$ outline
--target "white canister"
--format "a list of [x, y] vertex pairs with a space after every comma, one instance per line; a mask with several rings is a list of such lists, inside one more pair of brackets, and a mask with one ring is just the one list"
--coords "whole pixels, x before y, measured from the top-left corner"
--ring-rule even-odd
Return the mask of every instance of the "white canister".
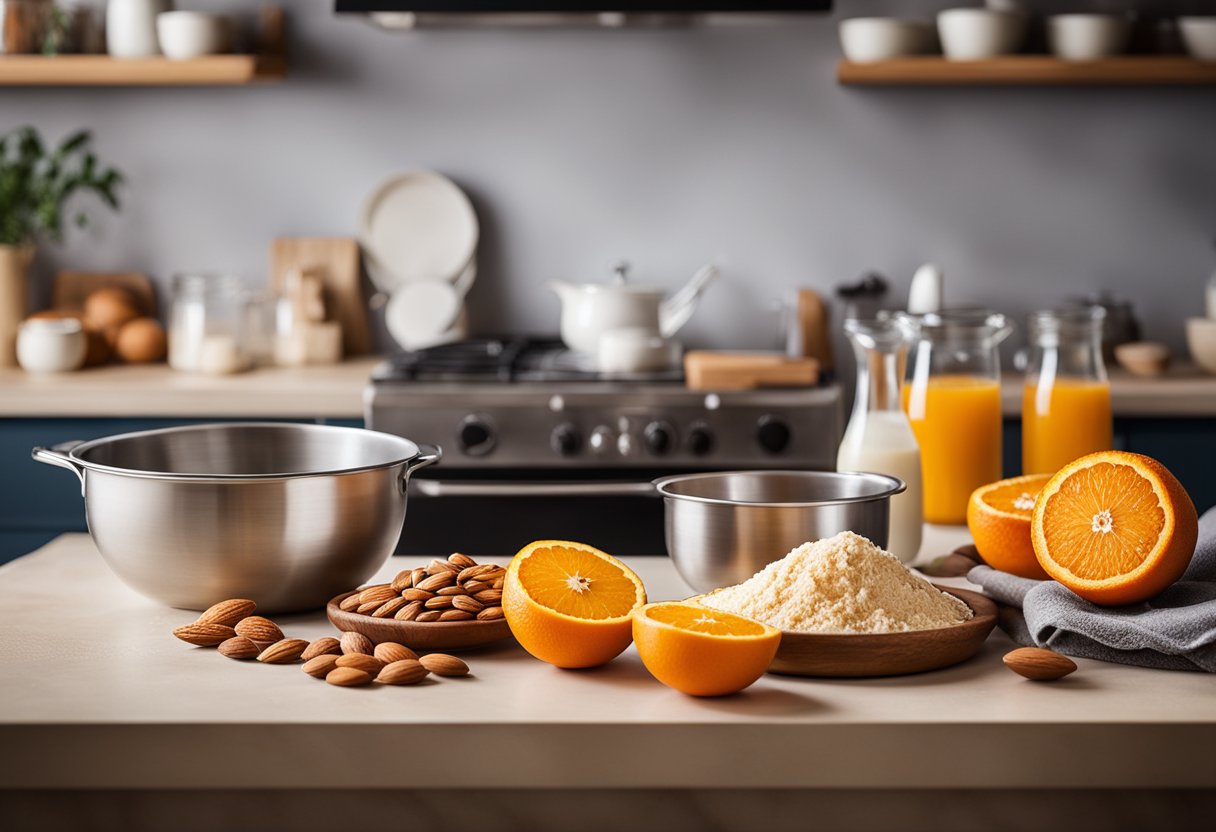
[[138, 58], [155, 56], [161, 54], [157, 32], [157, 16], [169, 9], [170, 3], [166, 0], [109, 0], [106, 11], [106, 33], [107, 51], [111, 56], [119, 58]]
[[84, 361], [87, 349], [87, 339], [80, 321], [74, 318], [56, 319], [34, 319], [24, 322], [20, 327], [17, 340], [17, 359], [23, 369], [31, 373], [50, 373], [69, 372], [80, 368]]

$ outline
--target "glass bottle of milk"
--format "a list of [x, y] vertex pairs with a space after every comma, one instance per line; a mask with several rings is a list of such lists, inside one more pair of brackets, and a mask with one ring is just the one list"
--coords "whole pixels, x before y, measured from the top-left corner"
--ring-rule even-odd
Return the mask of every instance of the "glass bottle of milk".
[[901, 405], [900, 383], [908, 335], [894, 320], [880, 318], [871, 320], [847, 319], [843, 326], [855, 351], [858, 377], [853, 411], [838, 452], [837, 470], [880, 473], [898, 477], [907, 484], [907, 490], [891, 499], [890, 528], [887, 549], [907, 564], [917, 557], [921, 546], [923, 515], [920, 452], [915, 436]]

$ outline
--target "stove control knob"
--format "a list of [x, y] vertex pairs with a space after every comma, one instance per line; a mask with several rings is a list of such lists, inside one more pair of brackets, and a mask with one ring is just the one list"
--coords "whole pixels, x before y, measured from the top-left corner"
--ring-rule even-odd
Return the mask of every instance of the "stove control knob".
[[558, 425], [553, 431], [550, 438], [551, 448], [562, 456], [575, 456], [582, 448], [582, 439], [576, 426], [569, 422]]
[[694, 455], [703, 456], [712, 451], [714, 443], [714, 437], [709, 427], [703, 423], [696, 423], [690, 427], [686, 440], [688, 450]]
[[592, 452], [597, 455], [604, 455], [614, 448], [616, 443], [615, 438], [615, 433], [607, 426], [602, 425], [595, 428], [592, 432], [589, 438], [588, 443]]
[[643, 437], [646, 447], [652, 455], [661, 456], [665, 455], [671, 451], [675, 445], [674, 430], [669, 424], [659, 421], [649, 423], [644, 430]]
[[496, 435], [491, 425], [485, 417], [474, 415], [469, 415], [462, 420], [457, 432], [457, 439], [460, 449], [469, 456], [484, 456], [492, 451], [496, 443]]
[[762, 449], [771, 454], [778, 454], [785, 450], [791, 440], [791, 432], [789, 426], [782, 420], [771, 415], [766, 415], [760, 419], [757, 425], [756, 439]]

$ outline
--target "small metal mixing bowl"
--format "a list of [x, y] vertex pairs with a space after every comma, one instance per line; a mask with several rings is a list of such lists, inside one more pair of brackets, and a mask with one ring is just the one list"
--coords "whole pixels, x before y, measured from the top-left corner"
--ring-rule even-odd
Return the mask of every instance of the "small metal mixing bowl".
[[667, 549], [678, 572], [699, 593], [742, 582], [798, 546], [846, 531], [854, 532], [885, 548], [888, 540], [889, 499], [907, 488], [901, 479], [880, 474], [766, 470], [691, 474], [662, 478], [653, 482], [665, 502], [665, 526]]

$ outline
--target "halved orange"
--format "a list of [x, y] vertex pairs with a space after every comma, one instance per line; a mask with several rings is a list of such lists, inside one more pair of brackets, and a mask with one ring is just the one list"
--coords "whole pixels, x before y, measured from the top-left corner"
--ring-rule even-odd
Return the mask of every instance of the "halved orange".
[[1039, 493], [1032, 518], [1032, 540], [1037, 559], [1048, 574], [1080, 596], [1096, 604], [1115, 605], [1138, 603], [1156, 595], [1181, 577], [1194, 553], [1198, 531], [1197, 511], [1180, 482], [1159, 462], [1147, 456], [1119, 451], [1105, 451], [1081, 457], [1056, 473]]
[[719, 696], [737, 692], [751, 685], [763, 674], [773, 659], [781, 637], [780, 630], [744, 617], [687, 602], [662, 602], [642, 606], [633, 612], [633, 638], [644, 665], [663, 684], [692, 696]]
[[647, 602], [641, 579], [619, 560], [589, 545], [568, 541], [541, 540], [530, 544], [519, 551], [509, 564], [504, 582], [502, 602], [505, 617], [515, 638], [530, 653], [537, 658], [562, 668], [581, 668], [602, 665], [621, 653], [632, 641], [631, 612]]
[[1032, 542], [1031, 521], [1036, 498], [1041, 489], [1051, 478], [1051, 474], [1033, 474], [998, 481], [976, 489], [970, 497], [967, 510], [967, 523], [977, 549], [986, 563], [996, 569], [1023, 577], [1044, 580], [1050, 578], [1036, 558]]

